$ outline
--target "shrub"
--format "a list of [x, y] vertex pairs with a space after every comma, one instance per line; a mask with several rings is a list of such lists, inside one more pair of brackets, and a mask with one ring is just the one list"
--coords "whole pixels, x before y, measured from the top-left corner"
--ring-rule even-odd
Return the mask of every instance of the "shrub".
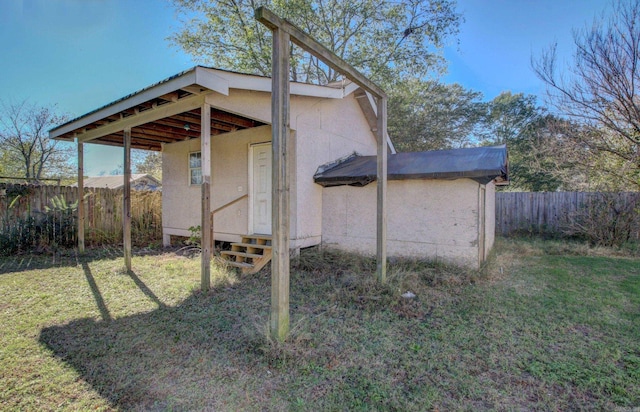
[[567, 215], [561, 225], [562, 233], [566, 236], [585, 240], [595, 246], [621, 246], [633, 241], [638, 241], [640, 224], [640, 193], [627, 194], [623, 195], [615, 193], [597, 193], [575, 211]]
[[[68, 205], [62, 196], [54, 196], [50, 201], [50, 206], [45, 207], [45, 211], [36, 213], [25, 218], [10, 218], [7, 212], [0, 222], [0, 254], [6, 256], [34, 249], [43, 249], [59, 247], [74, 247], [76, 240], [76, 221], [75, 212], [77, 208], [77, 202]], [[7, 210], [13, 208], [18, 197], [16, 197]]]

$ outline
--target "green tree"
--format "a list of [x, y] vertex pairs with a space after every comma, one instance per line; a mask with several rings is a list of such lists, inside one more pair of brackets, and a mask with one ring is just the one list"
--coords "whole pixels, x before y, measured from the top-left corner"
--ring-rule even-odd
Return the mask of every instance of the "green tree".
[[604, 167], [599, 171], [610, 175], [609, 181], [621, 183], [627, 188], [640, 189], [640, 0], [620, 1], [614, 3], [609, 17], [604, 15], [574, 34], [575, 51], [573, 64], [563, 69], [558, 69], [555, 44], [533, 62], [533, 68], [540, 79], [546, 83], [548, 101], [559, 112], [588, 130], [574, 137], [600, 157], [598, 165]]
[[583, 150], [573, 144], [573, 136], [576, 131], [571, 123], [547, 113], [546, 109], [537, 105], [536, 96], [519, 93], [514, 94], [508, 91], [502, 93], [489, 102], [487, 108], [487, 115], [484, 120], [483, 143], [487, 145], [506, 144], [509, 150], [510, 182], [509, 190], [540, 191], [552, 191], [573, 187], [579, 182], [584, 181], [585, 177], [577, 167], [585, 162], [582, 158], [585, 154]]
[[445, 84], [435, 81], [422, 81], [415, 78], [396, 83], [389, 93], [388, 128], [397, 151], [419, 151], [445, 149], [469, 146], [477, 143], [477, 138], [485, 121], [488, 105], [481, 101], [482, 93], [466, 89], [458, 84]]
[[509, 190], [530, 191], [584, 190], [588, 177], [584, 168], [586, 157], [590, 154], [582, 147], [576, 145], [573, 135], [577, 130], [573, 124], [550, 114], [546, 114], [542, 109], [538, 108], [539, 113], [514, 136], [507, 141], [509, 151], [510, 173], [511, 182]]
[[137, 173], [142, 173], [149, 174], [158, 179], [162, 181], [162, 153], [154, 151], [137, 151], [138, 153], [134, 156], [132, 152], [132, 156], [134, 167]]
[[[441, 51], [448, 39], [457, 35], [461, 17], [455, 10], [455, 2], [451, 0], [401, 0], [395, 1], [362, 0], [173, 0], [183, 25], [182, 29], [169, 39], [201, 62], [220, 68], [270, 76], [271, 43], [269, 30], [254, 19], [254, 10], [260, 6], [266, 6], [298, 26], [346, 61], [374, 80], [382, 84], [404, 76], [422, 77], [444, 69], [445, 62]], [[291, 78], [295, 81], [323, 84], [339, 80], [339, 74], [295, 46], [291, 53]]]
[[14, 172], [19, 173], [18, 177], [23, 177], [30, 180], [37, 181], [48, 176], [53, 177], [67, 176], [73, 173], [74, 168], [70, 161], [72, 157], [72, 148], [63, 142], [52, 140], [48, 137], [48, 130], [64, 122], [67, 117], [56, 112], [54, 108], [41, 106], [23, 101], [19, 103], [7, 103], [0, 100], [0, 151], [14, 167]]
[[507, 144], [521, 136], [523, 132], [538, 120], [542, 115], [542, 109], [536, 105], [536, 97], [532, 95], [525, 95], [521, 93], [514, 94], [509, 91], [506, 91], [495, 97], [488, 105], [488, 114], [485, 119], [484, 144]]
[[0, 148], [0, 176], [11, 177], [21, 177], [20, 174], [19, 164], [11, 157], [9, 152]]

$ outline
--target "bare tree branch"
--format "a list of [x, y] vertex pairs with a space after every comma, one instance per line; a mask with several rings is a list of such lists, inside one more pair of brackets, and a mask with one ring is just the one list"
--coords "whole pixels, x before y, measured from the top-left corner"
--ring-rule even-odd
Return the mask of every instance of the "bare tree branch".
[[0, 100], [0, 151], [4, 152], [11, 160], [20, 164], [21, 174], [28, 179], [32, 179], [36, 182], [45, 177], [45, 172], [59, 175], [68, 173], [72, 169], [69, 164], [71, 148], [58, 141], [50, 140], [48, 136], [49, 129], [65, 121], [67, 117], [56, 114], [55, 109], [29, 104], [26, 100], [18, 103], [7, 103]]
[[532, 66], [538, 76], [547, 86], [547, 99], [551, 106], [574, 121], [586, 126], [592, 130], [575, 136], [593, 150], [613, 157], [615, 166], [603, 166], [603, 170], [611, 171], [633, 184], [637, 190], [640, 186], [640, 0], [619, 0], [612, 6], [610, 18], [600, 17], [594, 20], [593, 24], [574, 32], [575, 55], [573, 65], [567, 68], [559, 76], [555, 44], [543, 53], [538, 60], [532, 60]]

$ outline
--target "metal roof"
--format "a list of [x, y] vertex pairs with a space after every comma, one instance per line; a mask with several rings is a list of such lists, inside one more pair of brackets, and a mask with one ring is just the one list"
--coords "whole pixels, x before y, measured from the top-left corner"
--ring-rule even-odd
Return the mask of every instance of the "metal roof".
[[[389, 180], [426, 179], [448, 179], [469, 178], [485, 184], [495, 179], [499, 182], [508, 182], [508, 158], [506, 145], [499, 146], [468, 148], [421, 152], [407, 152], [388, 155], [388, 171], [387, 175]], [[353, 155], [348, 158], [319, 168], [314, 177], [315, 182], [325, 187], [342, 185], [363, 186], [376, 180], [377, 161], [375, 156], [367, 156]]]
[[[245, 74], [202, 66], [196, 66], [117, 100], [56, 127], [49, 131], [50, 138], [62, 140], [97, 143], [108, 145], [123, 146], [123, 129], [128, 126], [131, 130], [131, 148], [151, 150], [161, 150], [162, 143], [170, 143], [200, 137], [200, 109], [206, 95], [214, 93], [229, 95], [231, 89], [241, 89], [254, 91], [271, 92], [271, 79], [267, 77]], [[251, 113], [232, 113], [212, 106], [212, 135], [266, 125], [270, 119], [254, 119]], [[290, 91], [292, 95], [340, 99], [356, 90], [358, 85], [350, 84], [323, 86], [292, 82]]]

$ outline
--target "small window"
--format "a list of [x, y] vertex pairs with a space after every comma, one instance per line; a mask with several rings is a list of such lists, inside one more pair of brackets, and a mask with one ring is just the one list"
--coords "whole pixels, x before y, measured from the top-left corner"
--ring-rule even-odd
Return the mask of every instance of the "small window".
[[202, 184], [201, 156], [201, 152], [195, 152], [189, 154], [189, 167], [190, 185], [198, 185]]

